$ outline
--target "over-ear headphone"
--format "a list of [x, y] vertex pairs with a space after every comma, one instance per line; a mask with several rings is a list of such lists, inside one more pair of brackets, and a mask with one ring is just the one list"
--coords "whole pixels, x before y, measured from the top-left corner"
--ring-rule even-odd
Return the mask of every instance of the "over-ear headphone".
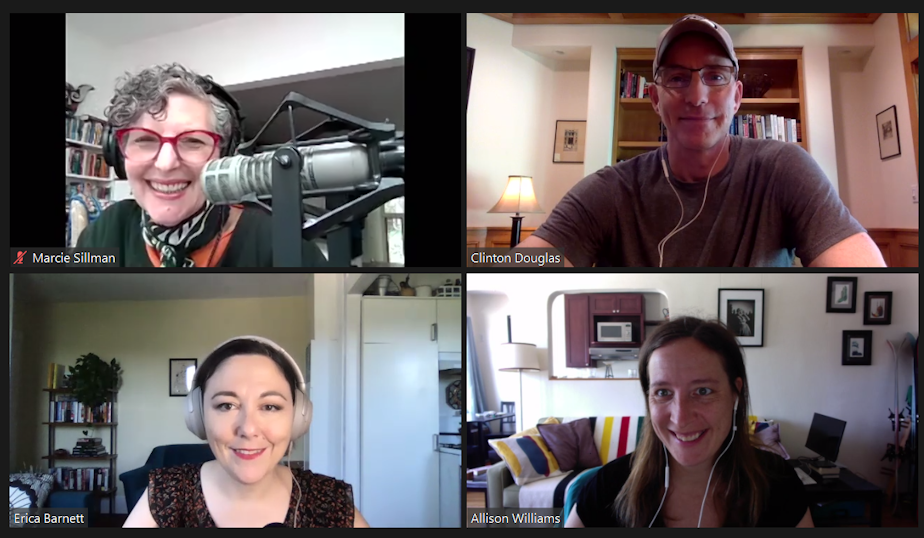
[[[238, 101], [224, 88], [207, 77], [199, 76], [196, 83], [209, 95], [214, 96], [228, 106], [232, 115], [232, 127], [230, 136], [220, 149], [220, 156], [224, 157], [232, 155], [243, 139], [243, 123], [245, 118], [242, 113]], [[124, 158], [119, 147], [116, 131], [111, 125], [105, 131], [102, 144], [102, 152], [107, 165], [113, 169], [119, 179], [127, 179], [124, 164]]]
[[[296, 439], [306, 434], [311, 422], [313, 409], [311, 401], [307, 397], [307, 390], [303, 375], [295, 360], [280, 346], [271, 340], [257, 336], [240, 336], [228, 340], [217, 346], [216, 350], [233, 341], [240, 340], [252, 340], [271, 347], [285, 357], [297, 375], [298, 383], [295, 393], [295, 411], [293, 419], [291, 439]], [[207, 438], [204, 422], [203, 405], [203, 392], [201, 386], [195, 386], [186, 397], [185, 418], [186, 424], [189, 430], [203, 440]]]

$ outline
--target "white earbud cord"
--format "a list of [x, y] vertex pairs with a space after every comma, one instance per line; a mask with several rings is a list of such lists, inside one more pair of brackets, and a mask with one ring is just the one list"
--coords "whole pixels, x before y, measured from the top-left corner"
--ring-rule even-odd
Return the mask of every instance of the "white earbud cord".
[[[720, 150], [708, 174], [704, 196], [699, 212], [695, 215], [693, 219], [681, 228], [680, 226], [683, 221], [684, 213], [684, 209], [683, 204], [676, 189], [670, 181], [665, 159], [662, 156], [662, 167], [664, 175], [668, 183], [675, 194], [681, 207], [681, 216], [677, 224], [673, 230], [659, 242], [658, 246], [659, 258], [659, 267], [663, 267], [663, 255], [666, 242], [671, 238], [693, 223], [701, 213], [704, 208], [708, 195], [708, 188], [710, 179], [718, 160], [721, 155]], [[727, 133], [725, 141], [729, 139], [729, 135]]]
[[[736, 399], [733, 415], [733, 427], [732, 436], [725, 448], [715, 462], [710, 473], [700, 511], [697, 528], [700, 528], [704, 509], [705, 501], [708, 495], [712, 477], [716, 465], [721, 458], [731, 445], [737, 430], [736, 418], [737, 414], [738, 399]], [[665, 465], [665, 491], [658, 509], [648, 527], [651, 528], [662, 508], [666, 498], [669, 481], [669, 457], [667, 453], [666, 446], [663, 445], [666, 460]]]

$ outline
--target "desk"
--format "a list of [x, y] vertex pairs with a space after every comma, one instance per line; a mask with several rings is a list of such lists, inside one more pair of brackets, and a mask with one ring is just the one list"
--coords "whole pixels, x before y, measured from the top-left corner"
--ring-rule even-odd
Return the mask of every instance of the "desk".
[[[816, 507], [820, 503], [831, 502], [862, 501], [870, 505], [870, 521], [863, 521], [847, 520], [842, 523], [849, 524], [860, 524], [867, 523], [873, 527], [881, 527], [882, 507], [882, 489], [853, 473], [848, 469], [840, 467], [839, 476], [836, 480], [821, 481], [819, 476], [804, 468], [802, 469], [819, 483], [805, 486], [810, 508]], [[793, 467], [800, 467], [800, 462], [796, 460], [788, 460]], [[823, 522], [815, 521], [817, 527]]]
[[502, 419], [516, 416], [515, 413], [508, 413], [506, 414], [499, 414], [489, 418], [476, 418], [466, 419], [467, 423], [475, 424], [477, 428], [477, 432], [478, 436], [480, 453], [476, 458], [482, 461], [477, 462], [482, 465], [487, 464], [488, 443], [484, 433], [484, 425], [489, 422]]

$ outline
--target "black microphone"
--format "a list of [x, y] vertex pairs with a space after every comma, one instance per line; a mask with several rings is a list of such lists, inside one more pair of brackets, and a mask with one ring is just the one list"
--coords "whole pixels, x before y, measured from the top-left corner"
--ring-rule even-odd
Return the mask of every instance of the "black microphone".
[[[302, 191], [355, 188], [364, 185], [374, 185], [367, 145], [345, 141], [295, 147], [301, 157], [301, 167], [299, 174]], [[252, 156], [235, 155], [214, 160], [207, 164], [200, 175], [206, 198], [214, 204], [233, 204], [272, 196], [273, 166], [274, 150], [262, 152]], [[404, 177], [404, 144], [403, 137], [381, 142], [379, 157], [382, 177]]]
[[285, 528], [287, 526], [282, 523], [275, 522], [273, 523], [266, 524], [264, 528], [277, 527], [281, 527]]

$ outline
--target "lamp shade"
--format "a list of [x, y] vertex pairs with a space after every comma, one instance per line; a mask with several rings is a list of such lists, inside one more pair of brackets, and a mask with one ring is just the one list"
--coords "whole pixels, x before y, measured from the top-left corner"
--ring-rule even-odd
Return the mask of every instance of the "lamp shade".
[[541, 370], [540, 369], [536, 345], [524, 343], [505, 343], [500, 345], [500, 366], [499, 371]]
[[544, 213], [536, 199], [531, 176], [509, 176], [508, 183], [502, 196], [499, 201], [488, 213]]

